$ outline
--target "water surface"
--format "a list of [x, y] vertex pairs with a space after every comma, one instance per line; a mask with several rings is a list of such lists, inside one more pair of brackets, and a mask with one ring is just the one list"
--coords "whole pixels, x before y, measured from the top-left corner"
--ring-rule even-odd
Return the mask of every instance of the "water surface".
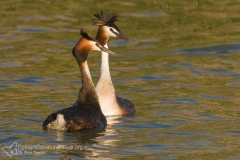
[[[239, 16], [239, 3], [232, 3], [232, 1], [172, 1], [133, 1], [129, 2], [107, 1], [101, 2], [71, 0], [65, 3], [54, 1], [19, 1], [11, 0], [0, 2], [0, 14], [2, 22], [0, 26], [0, 121], [0, 146], [7, 152], [15, 151], [11, 158], [20, 159], [30, 159], [34, 158], [45, 159], [82, 159], [86, 158], [107, 159], [119, 159], [123, 158], [134, 159], [240, 159], [240, 154], [239, 102], [240, 92], [240, 85], [239, 81], [240, 73]], [[46, 117], [51, 113], [70, 106], [75, 102], [81, 84], [79, 70], [71, 51], [80, 37], [79, 32], [81, 27], [94, 37], [97, 27], [92, 25], [91, 18], [94, 13], [103, 10], [109, 11], [114, 10], [120, 13], [119, 21], [116, 23], [123, 33], [132, 39], [132, 44], [116, 38], [111, 39], [109, 47], [118, 54], [110, 57], [111, 76], [118, 96], [129, 99], [136, 105], [137, 111], [136, 116], [124, 117], [107, 117], [108, 125], [104, 130], [89, 130], [80, 132], [44, 131], [41, 126]], [[92, 52], [89, 57], [88, 63], [95, 85], [99, 77], [100, 65], [100, 53]], [[1, 150], [0, 155], [1, 159], [9, 159], [7, 154]], [[18, 144], [17, 153], [13, 148]]]

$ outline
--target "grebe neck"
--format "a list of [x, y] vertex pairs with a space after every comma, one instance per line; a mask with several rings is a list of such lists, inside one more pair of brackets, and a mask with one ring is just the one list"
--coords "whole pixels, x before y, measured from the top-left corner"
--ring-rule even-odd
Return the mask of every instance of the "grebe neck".
[[[110, 73], [109, 62], [109, 57], [108, 53], [104, 52], [101, 52], [101, 73], [100, 78], [104, 78], [102, 77], [106, 78], [111, 79]], [[104, 46], [106, 48], [108, 48], [107, 42]]]
[[[101, 53], [101, 72], [100, 79], [109, 79], [111, 80], [109, 65], [109, 57], [108, 53], [102, 52]], [[108, 45], [109, 39], [110, 37], [106, 34], [105, 29], [107, 29], [103, 26], [99, 26], [98, 31], [96, 37], [96, 39], [100, 41], [104, 46], [104, 47], [108, 49]]]
[[110, 38], [106, 33], [105, 30], [106, 29], [102, 24], [100, 27], [99, 25], [98, 31], [96, 37], [96, 39], [102, 43], [102, 45], [103, 45], [107, 44]]
[[95, 89], [90, 73], [87, 63], [87, 60], [81, 62], [78, 60], [77, 60], [78, 62], [81, 74], [82, 86], [79, 92], [78, 98], [76, 104], [77, 108], [78, 106], [85, 107], [89, 107], [95, 110], [101, 111], [101, 109], [98, 101], [98, 97], [96, 93]]

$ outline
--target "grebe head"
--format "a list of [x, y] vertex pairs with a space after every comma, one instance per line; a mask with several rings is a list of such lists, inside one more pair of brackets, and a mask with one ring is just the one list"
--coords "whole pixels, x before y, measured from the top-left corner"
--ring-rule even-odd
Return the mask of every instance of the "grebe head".
[[99, 13], [94, 14], [95, 18], [96, 19], [92, 19], [94, 25], [96, 25], [101, 26], [104, 30], [105, 33], [109, 36], [114, 37], [118, 37], [129, 42], [131, 42], [130, 39], [120, 32], [119, 28], [113, 23], [118, 20], [117, 18], [119, 17], [117, 13], [113, 12], [111, 12], [107, 14], [104, 15], [103, 11], [102, 11]]
[[98, 51], [102, 51], [110, 54], [115, 54], [115, 53], [111, 51], [104, 47], [103, 46], [99, 41], [93, 38], [92, 38], [85, 32], [81, 29], [80, 34], [82, 37], [73, 49], [72, 52], [72, 53], [75, 57], [80, 55], [83, 54], [87, 55], [89, 51], [94, 50]]

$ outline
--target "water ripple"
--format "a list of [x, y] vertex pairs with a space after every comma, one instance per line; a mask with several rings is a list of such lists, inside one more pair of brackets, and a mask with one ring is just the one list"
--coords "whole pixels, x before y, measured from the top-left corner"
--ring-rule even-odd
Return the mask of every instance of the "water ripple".
[[219, 117], [215, 115], [211, 114], [198, 114], [198, 116], [196, 116], [200, 119], [209, 120], [213, 120], [220, 121], [218, 120], [223, 120], [226, 118]]
[[3, 46], [5, 47], [0, 47], [0, 50], [5, 50], [12, 49], [14, 47], [12, 46]]
[[163, 123], [142, 123], [140, 124], [124, 124], [124, 126], [121, 125], [123, 124], [117, 124], [119, 125], [114, 127], [118, 128], [126, 127], [133, 128], [176, 128], [176, 126], [171, 125]]
[[37, 84], [43, 83], [44, 79], [45, 78], [35, 77], [24, 77], [22, 78], [16, 79], [15, 81], [22, 83]]
[[19, 26], [18, 28], [19, 32], [28, 33], [36, 33], [34, 32], [38, 33], [42, 33], [55, 32], [55, 29], [51, 28], [43, 28], [45, 29], [41, 28], [37, 28], [29, 27], [25, 27]]
[[[21, 140], [22, 138], [11, 136], [5, 136], [7, 137], [3, 137], [0, 141], [0, 143], [1, 145], [6, 144], [12, 144], [10, 143], [15, 142]], [[7, 130], [4, 131], [7, 132]], [[12, 132], [11, 130], [10, 132]]]
[[189, 48], [179, 49], [171, 51], [170, 52], [174, 53], [181, 52], [179, 53], [195, 54], [215, 54], [228, 53], [232, 53], [236, 52], [240, 50], [240, 43], [236, 43], [238, 44], [224, 44], [211, 46], [203, 47], [193, 48]]
[[166, 77], [154, 75], [146, 75], [142, 76], [136, 77], [141, 79], [144, 80], [169, 80], [171, 79]]
[[22, 66], [22, 62], [16, 61], [12, 61], [10, 62], [0, 63], [0, 67], [9, 68], [18, 67]]
[[12, 86], [7, 84], [0, 84], [0, 88], [12, 88]]
[[122, 15], [137, 17], [162, 17], [169, 16], [167, 14], [158, 12], [148, 12], [144, 13], [127, 13]]

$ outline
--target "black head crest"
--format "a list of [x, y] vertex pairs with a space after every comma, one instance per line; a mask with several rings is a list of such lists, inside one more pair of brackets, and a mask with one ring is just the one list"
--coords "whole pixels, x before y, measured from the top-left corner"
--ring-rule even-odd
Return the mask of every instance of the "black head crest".
[[89, 40], [97, 42], [101, 44], [98, 40], [95, 39], [90, 37], [86, 32], [81, 29], [80, 31], [80, 35], [84, 38], [88, 39]]
[[85, 38], [89, 40], [93, 40], [92, 39], [86, 32], [81, 29], [80, 31], [80, 35]]
[[114, 25], [114, 21], [115, 23], [118, 19], [119, 15], [115, 12], [109, 12], [109, 13], [104, 15], [103, 11], [99, 11], [101, 12], [99, 13], [94, 14], [95, 18], [93, 19], [92, 20], [94, 25], [105, 25], [109, 26]]

